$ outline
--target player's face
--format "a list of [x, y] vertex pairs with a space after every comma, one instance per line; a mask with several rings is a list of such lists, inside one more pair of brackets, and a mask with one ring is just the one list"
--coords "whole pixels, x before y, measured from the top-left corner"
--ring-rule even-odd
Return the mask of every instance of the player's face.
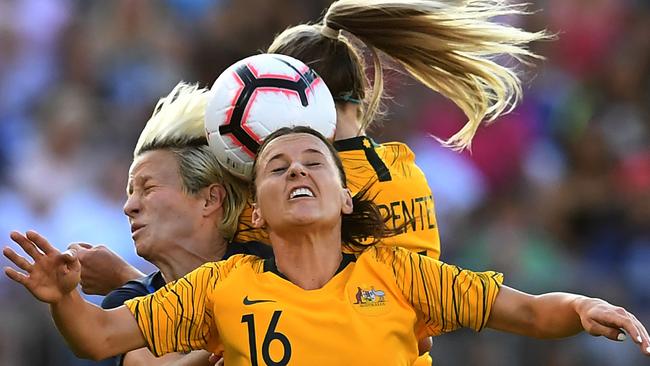
[[178, 162], [172, 152], [165, 150], [152, 150], [142, 154], [135, 159], [130, 169], [127, 190], [128, 197], [124, 207], [124, 212], [128, 216], [131, 227], [132, 235], [138, 255], [150, 261], [154, 261], [175, 252], [178, 246], [192, 238], [192, 234], [197, 232], [201, 223], [201, 209], [204, 203], [199, 197], [184, 192]]
[[258, 159], [256, 167], [256, 207], [253, 218], [262, 220], [253, 222], [258, 226], [265, 226], [271, 231], [293, 230], [307, 226], [312, 229], [335, 227], [340, 224], [341, 214], [351, 212], [352, 204], [349, 191], [343, 187], [338, 170], [327, 146], [316, 137], [305, 133], [296, 133], [279, 137], [267, 144]]

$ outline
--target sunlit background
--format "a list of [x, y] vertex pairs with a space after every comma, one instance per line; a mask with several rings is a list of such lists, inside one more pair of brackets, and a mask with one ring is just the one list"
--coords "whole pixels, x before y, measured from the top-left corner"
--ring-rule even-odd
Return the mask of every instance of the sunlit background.
[[[471, 153], [455, 153], [443, 148], [428, 134], [447, 138], [465, 122], [464, 116], [453, 104], [400, 75], [389, 76], [388, 117], [371, 135], [379, 142], [402, 140], [413, 148], [433, 190], [442, 241], [442, 260], [475, 269], [494, 269], [506, 273], [506, 283], [533, 293], [564, 290], [605, 298], [636, 313], [650, 327], [650, 0], [535, 0], [530, 9], [540, 10], [530, 17], [504, 20], [530, 30], [549, 29], [560, 37], [555, 41], [536, 44], [533, 48], [547, 58], [533, 67], [521, 67], [525, 95], [523, 103], [511, 114], [478, 131]], [[194, 81], [208, 87], [227, 65], [267, 47], [275, 34], [290, 25], [318, 19], [329, 2], [308, 0], [168, 0], [164, 1], [0, 0], [0, 231], [3, 245], [9, 245], [8, 231], [37, 229], [62, 249], [75, 240], [107, 245], [144, 270], [152, 269], [135, 255], [127, 221], [122, 212], [127, 172], [136, 140], [156, 101], [181, 80]], [[631, 342], [617, 343], [584, 335], [561, 341], [536, 341], [485, 330], [479, 334], [463, 331], [435, 338], [432, 353], [436, 365], [508, 366], [647, 365], [648, 361]], [[2, 276], [0, 283], [0, 366], [94, 365], [75, 359], [56, 332], [46, 306], [36, 302], [25, 290]]]

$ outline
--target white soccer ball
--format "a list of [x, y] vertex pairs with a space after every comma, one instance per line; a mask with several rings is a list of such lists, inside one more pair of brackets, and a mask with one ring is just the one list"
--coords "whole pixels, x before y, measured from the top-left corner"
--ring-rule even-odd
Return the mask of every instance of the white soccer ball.
[[252, 177], [252, 166], [256, 152], [265, 137], [281, 127], [306, 126], [313, 128], [329, 139], [333, 139], [336, 125], [336, 110], [332, 95], [322, 79], [310, 68], [300, 61], [288, 56], [276, 54], [259, 54], [242, 60], [227, 68], [217, 79], [211, 89], [205, 116], [205, 125], [208, 142], [220, 163], [236, 176], [248, 180]]

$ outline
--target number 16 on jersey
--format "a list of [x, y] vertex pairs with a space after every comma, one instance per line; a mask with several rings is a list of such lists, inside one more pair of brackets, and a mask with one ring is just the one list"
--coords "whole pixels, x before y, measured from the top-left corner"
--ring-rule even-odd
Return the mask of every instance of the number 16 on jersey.
[[[273, 314], [270, 323], [267, 328], [265, 334], [261, 347], [262, 357], [266, 365], [273, 366], [286, 366], [291, 358], [292, 351], [289, 339], [283, 334], [275, 330], [283, 311], [277, 310]], [[252, 366], [258, 366], [258, 346], [256, 340], [256, 327], [254, 314], [245, 314], [242, 317], [241, 322], [246, 323], [248, 331], [250, 356]], [[275, 340], [281, 342], [283, 350], [282, 356], [279, 361], [274, 361], [271, 357], [270, 350], [271, 342]]]

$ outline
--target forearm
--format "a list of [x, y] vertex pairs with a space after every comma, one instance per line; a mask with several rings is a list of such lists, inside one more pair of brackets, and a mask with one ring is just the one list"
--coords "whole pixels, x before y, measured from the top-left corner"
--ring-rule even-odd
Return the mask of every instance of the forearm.
[[141, 334], [134, 319], [126, 309], [122, 308], [118, 310], [106, 311], [84, 300], [77, 291], [72, 291], [57, 302], [50, 304], [51, 313], [57, 327], [74, 353], [80, 357], [98, 360], [122, 353], [145, 346], [144, 339]]
[[124, 355], [123, 366], [169, 366], [174, 365], [177, 360], [181, 359], [185, 356], [180, 353], [172, 353], [159, 357], [157, 357], [150, 352], [147, 348], [142, 348], [129, 352]]
[[188, 354], [176, 353], [167, 354], [161, 357], [156, 357], [147, 348], [144, 348], [129, 352], [125, 355], [123, 363], [124, 366], [203, 366], [210, 366], [208, 360], [210, 353], [206, 351], [193, 351]]
[[112, 291], [124, 285], [129, 281], [138, 279], [146, 276], [136, 268], [124, 261], [120, 258], [116, 256], [111, 270], [100, 271], [101, 267], [97, 267], [94, 271], [96, 272], [87, 286], [92, 294], [106, 295]]
[[126, 264], [119, 272], [120, 278], [120, 282], [119, 286], [116, 286], [116, 288], [124, 284], [129, 281], [137, 279], [145, 276], [145, 274], [140, 271], [136, 268], [129, 264]]
[[574, 335], [583, 330], [576, 306], [586, 298], [582, 296], [564, 293], [551, 293], [537, 296], [526, 294], [503, 285], [493, 306], [487, 326], [491, 328], [504, 331], [537, 338], [560, 338]]
[[552, 338], [562, 338], [576, 335], [584, 330], [581, 321], [577, 308], [582, 301], [587, 301], [592, 300], [583, 296], [565, 293], [549, 293], [542, 295], [534, 296], [534, 300], [531, 308], [533, 322], [531, 326], [531, 332], [527, 335], [532, 337], [545, 339]]
[[199, 350], [197, 351], [193, 351], [185, 355], [181, 358], [170, 364], [170, 366], [207, 366], [211, 365], [209, 358], [211, 354], [210, 352], [203, 350]]
[[604, 336], [612, 340], [623, 341], [626, 337], [626, 332], [640, 346], [645, 354], [650, 355], [650, 337], [643, 324], [624, 308], [610, 304], [604, 300], [566, 293], [553, 293], [536, 296], [530, 295], [513, 289], [506, 286], [502, 286], [492, 306], [492, 311], [488, 319], [487, 326], [494, 329], [539, 338], [560, 338], [574, 335], [584, 330], [594, 336]]

